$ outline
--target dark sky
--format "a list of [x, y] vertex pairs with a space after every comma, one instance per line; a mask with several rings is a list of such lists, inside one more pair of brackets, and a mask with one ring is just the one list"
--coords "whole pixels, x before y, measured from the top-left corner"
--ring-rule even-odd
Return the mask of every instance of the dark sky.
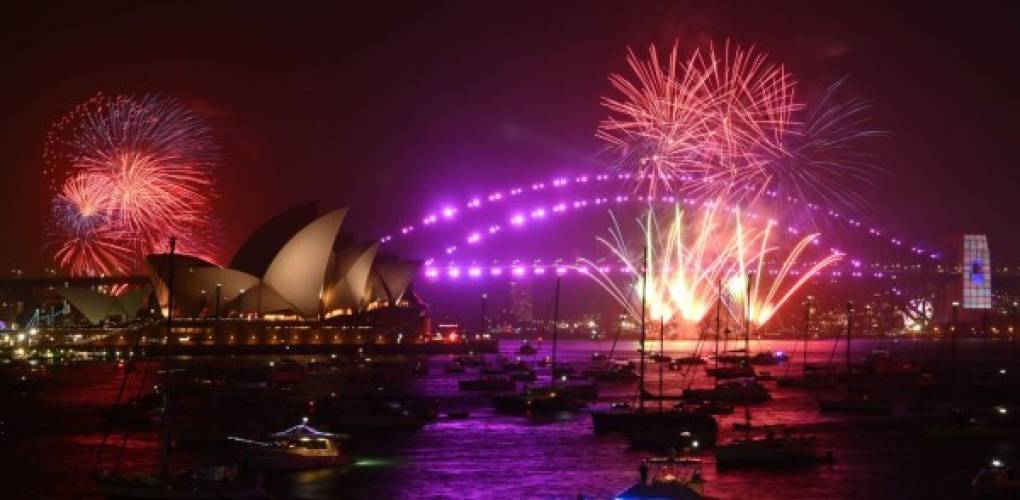
[[599, 143], [592, 133], [604, 113], [598, 98], [609, 92], [607, 74], [625, 70], [625, 49], [680, 40], [687, 47], [727, 38], [744, 45], [755, 44], [796, 73], [805, 93], [849, 73], [853, 95], [875, 100], [875, 125], [892, 133], [879, 147], [886, 175], [876, 185], [872, 218], [915, 240], [941, 243], [962, 232], [989, 232], [994, 261], [1020, 262], [1020, 233], [1016, 226], [1018, 189], [1016, 123], [1020, 110], [1015, 16], [1009, 8], [970, 2], [949, 9], [936, 2], [822, 5], [818, 2], [463, 2], [368, 2], [362, 7], [274, 2], [261, 7], [252, 2], [74, 2], [24, 11], [5, 11], [0, 43], [4, 77], [0, 83], [0, 199], [5, 210], [0, 218], [0, 266], [38, 270], [46, 263], [41, 226], [49, 204], [40, 173], [41, 141], [49, 123], [94, 93], [161, 93], [183, 99], [211, 124], [224, 152], [217, 205], [225, 228], [224, 256], [262, 219], [299, 201], [318, 200], [329, 206], [351, 205], [351, 227], [367, 238], [394, 227], [442, 200], [509, 183], [550, 177], [552, 171], [600, 168]]

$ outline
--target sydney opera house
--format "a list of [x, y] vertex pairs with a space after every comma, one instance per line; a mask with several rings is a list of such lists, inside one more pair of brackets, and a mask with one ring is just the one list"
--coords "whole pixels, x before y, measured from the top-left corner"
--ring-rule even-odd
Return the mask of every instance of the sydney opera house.
[[[422, 263], [379, 253], [378, 241], [361, 242], [341, 230], [348, 211], [346, 207], [320, 214], [315, 203], [293, 207], [264, 223], [248, 237], [226, 267], [186, 255], [157, 254], [148, 256], [145, 262], [151, 284], [116, 297], [83, 288], [62, 288], [59, 293], [92, 325], [114, 320], [125, 321], [140, 315], [152, 318], [165, 317], [169, 307], [173, 307], [173, 342], [191, 344], [374, 343], [411, 342], [428, 334], [429, 326], [425, 307], [412, 290], [412, 281]], [[155, 340], [158, 323], [148, 329]]]

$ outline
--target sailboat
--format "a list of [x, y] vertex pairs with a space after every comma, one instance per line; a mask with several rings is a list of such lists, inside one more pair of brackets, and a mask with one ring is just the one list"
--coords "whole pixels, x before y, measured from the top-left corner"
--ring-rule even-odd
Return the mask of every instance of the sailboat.
[[[716, 401], [738, 403], [758, 403], [770, 401], [772, 397], [768, 390], [756, 380], [753, 374], [753, 370], [750, 366], [750, 333], [752, 325], [750, 317], [750, 300], [745, 300], [747, 310], [745, 318], [745, 338], [743, 354], [744, 366], [751, 369], [752, 376], [739, 377], [723, 382], [717, 377], [713, 388], [697, 388], [685, 390], [683, 394], [684, 399], [690, 401]], [[747, 298], [750, 296], [749, 288]], [[748, 278], [749, 287], [751, 282]]]
[[820, 454], [816, 449], [814, 437], [810, 436], [794, 436], [788, 433], [782, 433], [778, 434], [769, 430], [764, 437], [748, 437], [735, 439], [722, 445], [716, 447], [715, 454], [718, 467], [723, 468], [749, 467], [754, 466], [776, 467], [825, 463], [831, 463], [833, 458], [831, 453]]
[[[776, 383], [781, 387], [787, 387], [809, 389], [826, 389], [835, 387], [835, 381], [828, 369], [825, 367], [808, 365], [808, 342], [813, 301], [813, 297], [809, 296], [805, 304], [805, 310], [803, 334], [802, 369], [802, 376], [798, 378], [794, 377], [790, 377], [785, 373]], [[787, 374], [789, 370], [789, 366], [787, 366]]]
[[646, 246], [644, 253], [644, 269], [645, 277], [642, 282], [643, 288], [641, 308], [640, 353], [638, 388], [638, 405], [635, 409], [629, 405], [591, 411], [591, 415], [594, 431], [598, 433], [619, 432], [638, 432], [657, 427], [675, 429], [688, 432], [697, 437], [702, 446], [712, 446], [718, 437], [718, 424], [712, 415], [693, 412], [683, 408], [671, 409], [665, 408], [660, 404], [657, 410], [647, 409], [645, 403], [646, 399], [645, 380], [646, 365], [645, 361], [646, 321], [645, 322], [646, 306], [648, 262], [648, 250]]
[[[168, 394], [164, 391], [163, 417], [161, 421], [163, 430], [160, 440], [160, 470], [157, 474], [129, 473], [106, 470], [97, 471], [92, 477], [102, 493], [109, 498], [123, 498], [199, 500], [228, 499], [233, 500], [270, 498], [259, 481], [243, 476], [236, 464], [226, 465], [217, 465], [171, 475], [168, 461], [169, 433], [167, 421], [170, 409]], [[166, 328], [166, 359], [169, 360], [172, 343], [174, 258], [177, 239], [171, 237], [170, 242]]]
[[881, 414], [886, 415], [892, 413], [892, 405], [887, 399], [875, 396], [868, 391], [850, 391], [850, 378], [851, 370], [853, 318], [853, 302], [847, 302], [847, 345], [846, 360], [847, 390], [843, 396], [834, 398], [818, 398], [820, 411], [827, 412]]

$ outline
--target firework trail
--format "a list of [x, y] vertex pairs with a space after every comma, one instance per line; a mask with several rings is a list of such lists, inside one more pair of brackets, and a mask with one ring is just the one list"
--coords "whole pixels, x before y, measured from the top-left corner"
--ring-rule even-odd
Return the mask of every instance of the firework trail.
[[637, 189], [652, 197], [663, 191], [677, 192], [710, 200], [721, 199], [747, 206], [761, 199], [766, 192], [772, 199], [799, 198], [808, 202], [826, 202], [840, 207], [855, 208], [863, 201], [854, 191], [877, 171], [870, 156], [861, 153], [860, 141], [883, 134], [867, 129], [869, 104], [860, 100], [839, 101], [836, 96], [844, 81], [837, 82], [809, 107], [795, 100], [797, 83], [792, 75], [761, 52], [726, 44], [721, 48], [696, 49], [689, 57], [681, 58], [676, 43], [663, 60], [653, 45], [644, 60], [631, 51], [626, 58], [633, 76], [610, 75], [610, 84], [621, 96], [601, 100], [610, 113], [595, 133], [616, 157], [617, 168], [636, 173]]
[[[745, 226], [738, 210], [731, 215], [719, 202], [705, 204], [698, 219], [688, 226], [679, 207], [674, 208], [671, 220], [661, 223], [651, 209], [638, 223], [642, 237], [640, 250], [629, 244], [614, 216], [609, 238], [597, 238], [623, 265], [627, 276], [622, 283], [592, 261], [582, 259], [592, 270], [587, 274], [625, 309], [633, 319], [640, 318], [641, 290], [648, 290], [645, 299], [648, 315], [653, 320], [690, 325], [700, 323], [719, 300], [732, 318], [742, 322], [746, 315], [754, 325], [765, 325], [801, 287], [825, 268], [841, 260], [843, 255], [835, 253], [822, 257], [803, 270], [799, 267], [804, 253], [818, 234], [804, 236], [785, 254], [772, 243], [772, 221], [759, 228]], [[643, 265], [644, 261], [648, 264], [647, 285]], [[765, 269], [778, 263], [778, 269]]]
[[215, 250], [209, 231], [213, 185], [212, 171], [217, 161], [216, 149], [207, 127], [177, 100], [145, 95], [139, 99], [124, 96], [108, 97], [97, 95], [55, 123], [48, 135], [44, 156], [44, 173], [54, 194], [51, 228], [57, 263], [75, 274], [116, 274], [129, 272], [145, 255], [163, 247], [170, 235], [177, 236], [181, 252], [212, 260]]

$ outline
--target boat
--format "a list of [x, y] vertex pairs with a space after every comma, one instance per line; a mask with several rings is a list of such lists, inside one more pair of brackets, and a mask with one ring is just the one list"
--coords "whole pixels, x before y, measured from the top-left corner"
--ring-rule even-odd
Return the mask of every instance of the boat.
[[758, 403], [770, 401], [772, 397], [766, 388], [752, 378], [745, 378], [731, 381], [718, 383], [715, 387], [706, 389], [686, 389], [683, 394], [684, 400], [703, 401], [717, 401], [743, 403]]
[[701, 461], [695, 458], [671, 457], [654, 457], [643, 460], [640, 469], [640, 481], [617, 494], [614, 498], [621, 500], [661, 499], [686, 500], [695, 500], [703, 498], [704, 482], [701, 471]]
[[518, 372], [514, 372], [510, 373], [509, 377], [511, 381], [518, 382], [533, 382], [537, 380], [537, 376], [534, 371], [522, 371]]
[[706, 360], [704, 358], [692, 354], [691, 356], [686, 356], [673, 358], [667, 365], [668, 369], [675, 371], [681, 370], [685, 366], [706, 364]]
[[273, 472], [292, 471], [330, 467], [343, 463], [344, 456], [339, 445], [341, 436], [315, 429], [307, 424], [308, 420], [306, 416], [301, 423], [262, 439], [251, 439], [231, 436], [227, 438], [246, 465], [253, 470]]
[[754, 365], [765, 365], [769, 366], [778, 364], [779, 362], [775, 356], [773, 352], [762, 352], [756, 354], [752, 356], [748, 359], [748, 363]]
[[458, 362], [455, 362], [448, 365], [444, 368], [445, 373], [451, 374], [464, 373], [467, 371], [464, 365]]
[[544, 387], [542, 388], [529, 388], [522, 392], [517, 392], [498, 394], [491, 397], [495, 410], [499, 412], [510, 413], [553, 413], [577, 410], [583, 406], [579, 399], [566, 394], [557, 387]]
[[453, 361], [463, 366], [481, 366], [485, 364], [484, 359], [480, 356], [473, 352], [469, 352], [469, 353], [453, 357]]
[[407, 430], [417, 430], [425, 425], [426, 419], [412, 412], [399, 403], [395, 402], [378, 402], [367, 404], [362, 403], [324, 409], [325, 419], [329, 424], [331, 428], [336, 430], [369, 432], [374, 431]]
[[538, 353], [538, 349], [525, 340], [524, 342], [520, 347], [517, 352], [518, 354], [523, 355], [534, 355]]
[[672, 359], [671, 357], [660, 353], [653, 353], [648, 356], [650, 360], [655, 363], [669, 363]]
[[502, 368], [502, 366], [498, 366], [482, 365], [479, 370], [480, 373], [484, 375], [501, 375], [507, 372]]
[[608, 357], [604, 354], [596, 352], [592, 354], [591, 359], [594, 362], [604, 362], [608, 361]]
[[1014, 472], [1013, 468], [1008, 466], [1001, 459], [992, 459], [989, 466], [982, 469], [975, 474], [971, 481], [971, 485], [975, 496], [980, 499], [1014, 499], [1020, 497], [1020, 477]]
[[674, 450], [696, 449], [700, 447], [700, 443], [697, 438], [689, 431], [660, 427], [652, 427], [652, 428], [636, 431], [628, 432], [627, 436], [632, 448], [642, 450], [662, 451], [669, 450]]
[[892, 406], [889, 400], [872, 396], [869, 392], [855, 393], [849, 392], [842, 397], [830, 398], [818, 398], [819, 409], [823, 412], [860, 413], [871, 414], [887, 415], [892, 413]]
[[804, 365], [804, 373], [802, 377], [782, 377], [777, 380], [777, 385], [783, 387], [809, 389], [827, 389], [836, 387], [837, 383], [829, 368], [824, 366], [818, 366]]
[[710, 376], [719, 379], [733, 378], [754, 377], [756, 374], [755, 370], [752, 366], [745, 364], [736, 364], [738, 365], [720, 366], [712, 368], [706, 366], [705, 371]]
[[508, 377], [484, 376], [478, 379], [466, 380], [460, 380], [457, 385], [461, 391], [508, 391], [512, 390], [516, 387], [515, 382]]
[[268, 381], [271, 385], [280, 386], [292, 386], [302, 384], [306, 378], [305, 370], [300, 363], [292, 359], [287, 358], [283, 358], [278, 360], [270, 361], [268, 365], [269, 367]]
[[947, 440], [954, 439], [972, 440], [997, 439], [1009, 437], [1013, 428], [1008, 419], [1008, 413], [995, 412], [985, 415], [966, 413], [955, 409], [947, 414], [923, 422], [920, 428], [922, 436], [929, 439]]
[[715, 448], [715, 455], [718, 467], [723, 468], [748, 467], [778, 467], [800, 465], [805, 465], [834, 462], [831, 453], [820, 454], [816, 449], [813, 436], [800, 437], [787, 434], [778, 435], [770, 430], [764, 437], [756, 437], [738, 438]]
[[602, 366], [589, 368], [582, 373], [584, 375], [600, 382], [632, 382], [639, 379], [639, 374], [628, 364], [613, 363]]
[[607, 409], [592, 411], [591, 415], [594, 431], [599, 434], [604, 433], [619, 432], [623, 433], [641, 431], [655, 427], [659, 427], [685, 430], [697, 437], [702, 447], [711, 447], [718, 437], [718, 424], [713, 416], [682, 408], [657, 410], [628, 407], [611, 407]]
[[413, 375], [418, 376], [429, 376], [429, 369], [426, 363], [419, 361], [415, 365], [412, 371]]
[[522, 360], [519, 359], [513, 362], [506, 361], [501, 363], [502, 369], [506, 372], [524, 372], [531, 371], [530, 365]]

